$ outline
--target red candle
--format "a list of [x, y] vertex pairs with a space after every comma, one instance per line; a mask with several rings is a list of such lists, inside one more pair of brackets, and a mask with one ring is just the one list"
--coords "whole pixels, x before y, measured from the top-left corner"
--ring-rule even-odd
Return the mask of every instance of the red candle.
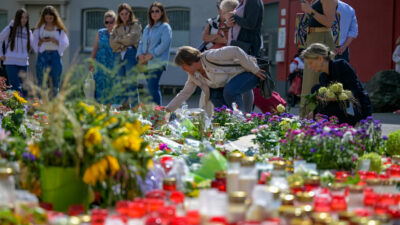
[[163, 190], [166, 191], [175, 191], [177, 190], [176, 185], [176, 179], [174, 178], [164, 178], [163, 181]]
[[367, 206], [374, 206], [374, 204], [378, 201], [379, 197], [380, 196], [376, 193], [372, 192], [367, 192], [365, 193], [364, 194], [364, 205]]
[[332, 195], [331, 205], [331, 210], [334, 211], [346, 211], [347, 209], [347, 204], [344, 195], [334, 195], [333, 197]]

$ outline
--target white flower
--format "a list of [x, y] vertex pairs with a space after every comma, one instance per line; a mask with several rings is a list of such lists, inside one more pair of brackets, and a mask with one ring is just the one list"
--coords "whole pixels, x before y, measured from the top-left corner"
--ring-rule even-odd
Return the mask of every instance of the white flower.
[[335, 93], [333, 91], [329, 90], [328, 90], [326, 94], [327, 97], [330, 98], [335, 98]]
[[327, 133], [331, 131], [331, 129], [327, 126], [326, 125], [323, 129], [324, 132]]
[[341, 142], [344, 143], [346, 143], [350, 141], [353, 141], [353, 133], [352, 135], [351, 131], [346, 131], [343, 135]]
[[319, 88], [319, 92], [318, 90], [319, 95], [324, 96], [326, 94], [327, 90], [327, 88], [326, 87], [323, 87]]
[[284, 112], [286, 110], [284, 106], [281, 104], [280, 103], [277, 107], [277, 111], [280, 113]]

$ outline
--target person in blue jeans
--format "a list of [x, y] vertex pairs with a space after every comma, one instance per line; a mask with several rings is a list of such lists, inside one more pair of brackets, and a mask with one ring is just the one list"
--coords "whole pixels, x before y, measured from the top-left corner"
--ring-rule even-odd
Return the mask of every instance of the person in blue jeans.
[[246, 54], [243, 50], [236, 46], [228, 46], [217, 49], [208, 50], [202, 53], [199, 50], [189, 46], [183, 46], [177, 51], [175, 59], [175, 64], [181, 67], [188, 75], [188, 79], [182, 91], [166, 106], [166, 110], [170, 112], [174, 111], [195, 92], [197, 87], [201, 88], [205, 95], [204, 102], [199, 106], [204, 109], [210, 117], [212, 113], [212, 104], [216, 107], [220, 107], [224, 105], [231, 107], [234, 101], [240, 110], [244, 111], [244, 106], [242, 96], [245, 92], [251, 90], [259, 83], [260, 79], [265, 79], [265, 71], [261, 70], [258, 66], [255, 58]]
[[[47, 86], [47, 83], [51, 86], [51, 93], [54, 97], [58, 94], [60, 85], [62, 69], [62, 59], [63, 53], [69, 45], [69, 40], [66, 33], [67, 31], [56, 9], [52, 6], [46, 6], [42, 11], [39, 21], [33, 34], [33, 48], [38, 54], [36, 65], [36, 70], [38, 82], [38, 85], [43, 88]], [[48, 82], [43, 82], [44, 73], [49, 71]]]
[[26, 73], [28, 69], [29, 61], [29, 57], [28, 55], [31, 48], [32, 38], [32, 34], [29, 28], [29, 15], [25, 9], [21, 8], [16, 12], [14, 20], [11, 21], [8, 26], [5, 27], [0, 34], [0, 43], [5, 43], [4, 47], [1, 45], [0, 57], [4, 62], [6, 68], [7, 78], [12, 89], [18, 91], [23, 95], [26, 96], [27, 93], [22, 88], [21, 80], [20, 76], [19, 76], [21, 72]]
[[162, 98], [159, 82], [162, 74], [168, 62], [170, 46], [171, 46], [172, 30], [170, 26], [166, 11], [161, 3], [155, 2], [149, 7], [148, 14], [148, 25], [145, 27], [142, 38], [139, 43], [137, 55], [140, 64], [144, 65], [148, 64], [147, 81], [148, 89], [153, 101], [157, 104], [161, 106]]
[[113, 83], [113, 90], [116, 97], [113, 104], [121, 105], [119, 104], [134, 106], [138, 104], [139, 100], [137, 74], [132, 70], [137, 64], [136, 55], [139, 42], [140, 41], [142, 28], [140, 23], [135, 17], [130, 5], [126, 3], [123, 3], [118, 6], [118, 17], [110, 38], [110, 45], [114, 52], [119, 54], [119, 65], [120, 67], [117, 78]]
[[88, 70], [95, 71], [94, 78], [96, 84], [95, 93], [95, 98], [99, 103], [106, 104], [110, 102], [110, 98], [112, 98], [110, 91], [111, 77], [107, 72], [100, 67], [102, 66], [111, 70], [114, 68], [115, 58], [116, 54], [111, 49], [109, 40], [116, 18], [116, 13], [112, 10], [110, 10], [105, 13], [104, 18], [104, 23], [107, 28], [101, 28], [98, 32], [95, 38], [93, 49], [91, 54], [91, 58], [96, 60], [97, 63], [95, 69], [91, 64]]

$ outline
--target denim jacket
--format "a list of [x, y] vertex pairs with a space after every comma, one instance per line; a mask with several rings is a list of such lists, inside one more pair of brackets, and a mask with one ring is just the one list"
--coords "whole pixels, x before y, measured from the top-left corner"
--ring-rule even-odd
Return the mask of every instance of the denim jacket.
[[169, 58], [169, 52], [171, 45], [172, 33], [172, 29], [168, 23], [163, 23], [159, 22], [150, 29], [148, 24], [144, 29], [143, 34], [138, 47], [137, 56], [144, 54], [152, 54], [153, 58], [149, 62], [149, 64], [160, 63], [167, 63]]

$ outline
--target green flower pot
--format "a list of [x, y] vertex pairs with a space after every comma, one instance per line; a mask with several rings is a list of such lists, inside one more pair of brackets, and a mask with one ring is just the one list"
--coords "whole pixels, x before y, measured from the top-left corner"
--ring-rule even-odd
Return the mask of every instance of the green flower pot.
[[80, 204], [84, 206], [87, 211], [89, 199], [89, 189], [88, 185], [83, 182], [81, 177], [78, 176], [76, 172], [76, 168], [66, 167], [68, 168], [60, 167], [42, 167], [40, 171], [41, 182], [42, 192], [42, 201], [48, 203], [52, 203], [55, 211], [67, 212], [70, 205]]

